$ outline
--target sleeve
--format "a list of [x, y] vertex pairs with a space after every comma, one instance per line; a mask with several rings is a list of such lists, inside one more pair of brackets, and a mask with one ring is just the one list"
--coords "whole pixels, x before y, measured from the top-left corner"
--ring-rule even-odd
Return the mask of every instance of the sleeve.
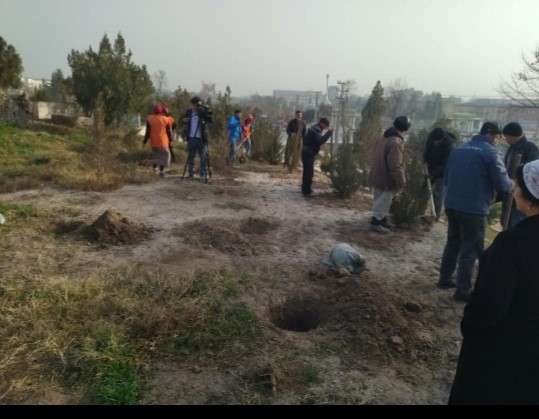
[[526, 155], [526, 161], [525, 163], [533, 161], [539, 159], [539, 149], [534, 143], [530, 142], [529, 141], [528, 148]]
[[148, 121], [146, 123], [146, 130], [145, 135], [143, 140], [143, 144], [146, 144], [148, 141], [150, 137], [151, 131], [151, 127]]
[[496, 150], [493, 150], [493, 161], [489, 168], [490, 177], [493, 181], [494, 186], [496, 192], [501, 194], [506, 193], [511, 193], [514, 187], [514, 183], [509, 177], [507, 171], [503, 162], [500, 156], [498, 155]]
[[474, 334], [483, 333], [501, 324], [508, 316], [520, 271], [518, 266], [519, 256], [518, 247], [509, 232], [500, 232], [480, 260], [478, 273], [472, 297], [470, 301], [465, 308], [461, 324], [461, 330], [464, 337]]
[[289, 136], [293, 133], [292, 130], [292, 124], [293, 120], [290, 120], [288, 124], [286, 130], [288, 136]]
[[403, 189], [405, 184], [405, 176], [403, 164], [404, 162], [404, 152], [403, 145], [402, 141], [397, 141], [390, 145], [389, 150], [387, 157], [387, 161], [389, 172], [390, 177], [393, 181], [396, 188], [399, 191]]

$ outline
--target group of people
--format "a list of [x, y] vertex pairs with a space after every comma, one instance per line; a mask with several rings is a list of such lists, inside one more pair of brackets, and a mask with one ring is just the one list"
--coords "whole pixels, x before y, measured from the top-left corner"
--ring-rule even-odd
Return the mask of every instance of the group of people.
[[[226, 126], [228, 131], [229, 147], [229, 154], [227, 160], [229, 164], [235, 164], [238, 159], [238, 156], [241, 158], [251, 158], [252, 143], [251, 138], [254, 118], [252, 114], [249, 114], [246, 118], [242, 120], [242, 110], [236, 109], [233, 114], [227, 119]], [[239, 155], [240, 149], [242, 152], [242, 156]]]
[[[186, 111], [181, 121], [185, 128], [184, 138], [186, 138], [188, 154], [186, 166], [188, 173], [187, 179], [195, 179], [195, 161], [197, 154], [200, 160], [199, 169], [200, 179], [207, 181], [208, 161], [209, 157], [207, 152], [208, 134], [208, 119], [202, 106], [203, 102], [200, 97], [194, 96], [191, 100], [191, 108]], [[151, 115], [146, 117], [146, 129], [143, 141], [144, 146], [149, 140], [152, 151], [152, 161], [154, 172], [165, 175], [165, 170], [176, 158], [173, 148], [173, 135], [177, 127], [175, 119], [171, 116], [167, 107], [160, 104], [156, 104]], [[227, 162], [233, 165], [237, 160], [239, 150], [243, 148], [242, 158], [251, 158], [252, 143], [251, 139], [254, 117], [250, 114], [245, 119], [241, 120], [242, 110], [236, 110], [233, 115], [228, 118], [226, 124], [230, 146]]]
[[[484, 122], [479, 133], [463, 144], [457, 146], [455, 136], [438, 127], [429, 134], [423, 156], [432, 185], [436, 216], [439, 220], [444, 207], [447, 223], [447, 237], [442, 256], [437, 286], [442, 289], [454, 289], [452, 299], [466, 303], [461, 321], [462, 344], [448, 404], [539, 404], [539, 271], [539, 148], [523, 135], [522, 127], [517, 122], [510, 122], [501, 129], [495, 122]], [[372, 156], [369, 183], [374, 189], [373, 211], [369, 230], [384, 234], [389, 234], [388, 210], [394, 196], [402, 190], [406, 181], [404, 173], [404, 142], [402, 134], [410, 127], [407, 117], [399, 117], [377, 142]], [[501, 217], [503, 229], [488, 248], [484, 247], [487, 220], [492, 204], [497, 201], [503, 201]], [[502, 134], [509, 146], [503, 159], [496, 147]], [[480, 260], [474, 284], [473, 278], [476, 261]]]

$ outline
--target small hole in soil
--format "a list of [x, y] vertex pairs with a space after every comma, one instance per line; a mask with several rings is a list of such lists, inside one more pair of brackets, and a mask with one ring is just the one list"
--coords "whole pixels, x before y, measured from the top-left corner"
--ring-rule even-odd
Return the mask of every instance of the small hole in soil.
[[270, 308], [270, 315], [272, 323], [276, 326], [284, 330], [300, 332], [306, 332], [316, 328], [320, 325], [321, 319], [321, 303], [318, 299], [295, 297], [279, 305]]

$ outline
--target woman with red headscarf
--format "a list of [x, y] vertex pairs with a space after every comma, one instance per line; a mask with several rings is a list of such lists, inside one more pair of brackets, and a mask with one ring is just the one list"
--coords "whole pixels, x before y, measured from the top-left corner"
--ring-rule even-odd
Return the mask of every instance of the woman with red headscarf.
[[251, 157], [251, 137], [252, 125], [254, 118], [251, 114], [242, 121], [242, 144], [244, 148], [246, 157], [249, 158]]
[[171, 157], [169, 148], [172, 141], [172, 136], [169, 117], [166, 116], [164, 107], [159, 104], [155, 104], [153, 114], [147, 116], [146, 127], [146, 131], [143, 142], [144, 146], [149, 140], [152, 148], [152, 160], [154, 172], [157, 172], [157, 167], [159, 167], [159, 175], [164, 176], [165, 168], [169, 166]]

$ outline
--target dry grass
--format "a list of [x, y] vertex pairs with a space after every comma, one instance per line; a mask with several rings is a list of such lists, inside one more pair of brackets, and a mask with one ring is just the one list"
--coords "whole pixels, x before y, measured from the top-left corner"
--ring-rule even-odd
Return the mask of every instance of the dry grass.
[[[233, 305], [240, 286], [229, 269], [208, 270], [204, 272], [171, 272], [159, 267], [133, 266], [129, 271], [83, 269], [71, 260], [74, 253], [87, 251], [84, 243], [69, 241], [69, 233], [80, 226], [58, 220], [60, 214], [21, 205], [5, 204], [0, 201], [0, 210], [11, 222], [3, 227], [0, 248], [4, 257], [0, 265], [0, 404], [50, 403], [54, 399], [60, 404], [99, 403], [132, 404], [140, 397], [139, 381], [144, 376], [149, 360], [154, 356], [236, 357], [239, 347], [249, 348], [260, 332], [254, 316], [243, 306]], [[31, 131], [0, 125], [0, 163], [4, 169], [0, 179], [0, 194], [47, 185], [89, 191], [113, 190], [127, 183], [148, 182], [156, 178], [140, 164], [151, 154], [133, 133], [124, 134], [95, 127], [93, 132], [73, 131], [67, 136]], [[129, 381], [132, 388], [125, 390], [119, 383]], [[179, 156], [185, 157], [183, 150], [176, 150]]]
[[[34, 270], [27, 272], [4, 272], [0, 290], [0, 402], [9, 404], [34, 403], [44, 397], [44, 392], [69, 393], [68, 403], [86, 403], [95, 401], [92, 395], [103, 373], [111, 363], [127, 363], [143, 376], [149, 357], [158, 353], [196, 355], [202, 349], [225, 355], [228, 347], [231, 352], [234, 339], [245, 340], [245, 345], [259, 334], [255, 319], [245, 310], [234, 306], [230, 297], [235, 287], [227, 272], [222, 270], [198, 274], [186, 272], [180, 273], [136, 266], [127, 272], [105, 271], [80, 278], [70, 275], [39, 274]], [[236, 346], [233, 355], [238, 355]]]

